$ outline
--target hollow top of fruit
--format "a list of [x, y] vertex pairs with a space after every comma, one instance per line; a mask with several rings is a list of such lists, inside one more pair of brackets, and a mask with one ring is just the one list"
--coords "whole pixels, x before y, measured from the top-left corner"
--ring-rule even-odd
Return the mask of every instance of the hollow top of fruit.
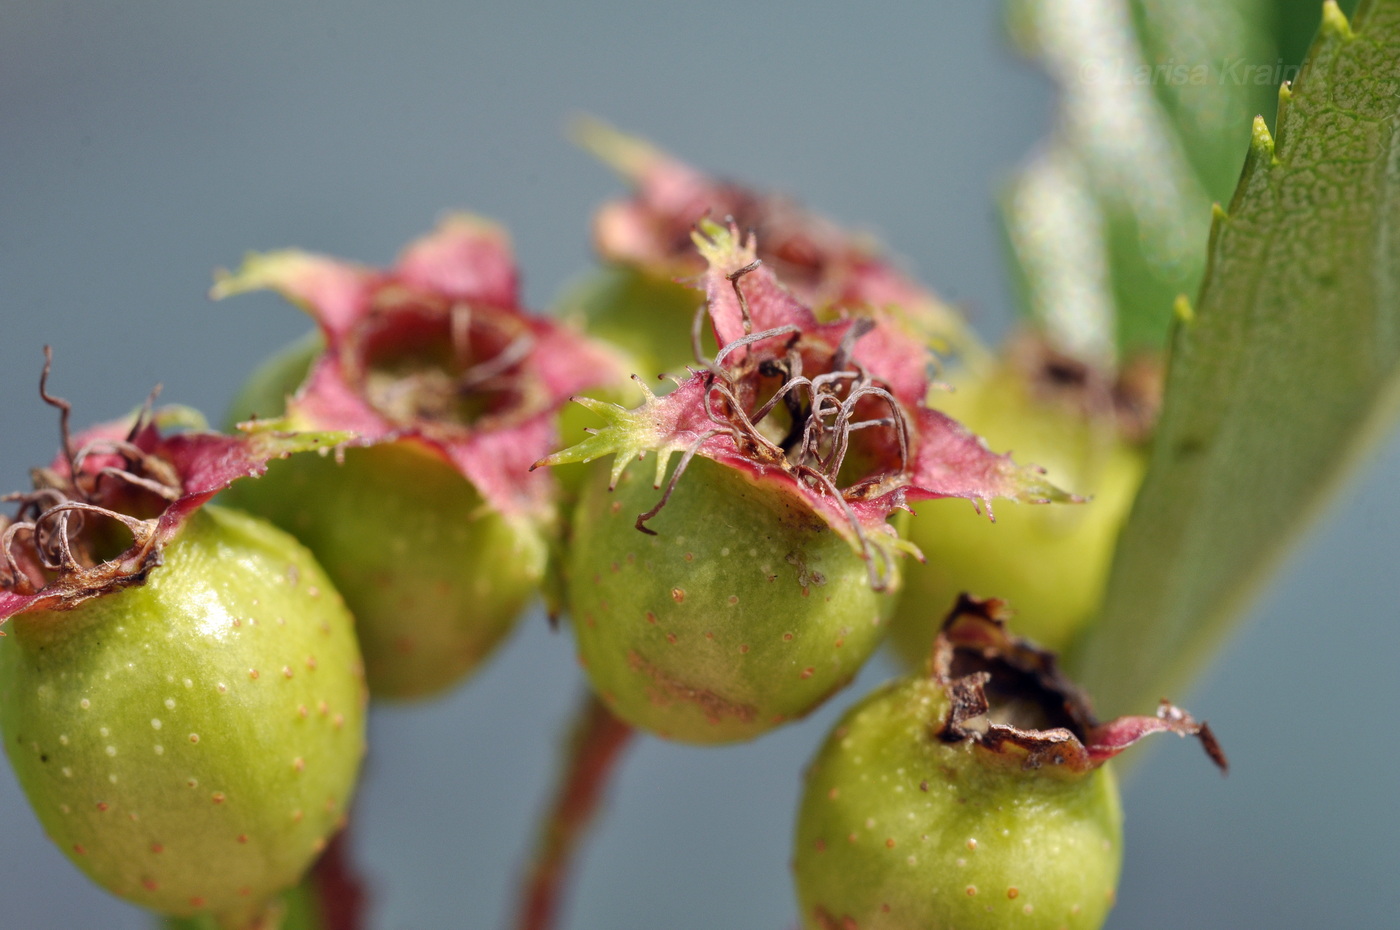
[[33, 489], [0, 498], [18, 504], [13, 517], [0, 517], [0, 622], [27, 609], [69, 609], [85, 600], [144, 581], [150, 571], [161, 565], [162, 551], [192, 513], [235, 480], [264, 473], [268, 460], [311, 449], [328, 450], [349, 438], [346, 433], [288, 433], [275, 422], [255, 424], [242, 435], [227, 436], [203, 430], [203, 418], [187, 408], [151, 409], [155, 394], [136, 413], [72, 436], [69, 431], [70, 403], [48, 394], [49, 350], [39, 388], [44, 401], [60, 411], [62, 449], [50, 466], [31, 470]]
[[946, 716], [935, 725], [932, 736], [947, 744], [971, 743], [984, 763], [1069, 777], [1085, 775], [1150, 733], [1169, 732], [1198, 738], [1210, 759], [1224, 772], [1229, 765], [1209, 726], [1164, 700], [1154, 716], [1127, 716], [1101, 723], [1094, 717], [1088, 698], [1060, 671], [1055, 655], [1009, 633], [1006, 624], [1007, 610], [1001, 601], [962, 595], [945, 621], [929, 659], [928, 676], [944, 688], [949, 700]]
[[392, 269], [380, 270], [294, 250], [250, 256], [238, 272], [221, 274], [212, 292], [216, 298], [262, 288], [276, 291], [314, 317], [326, 344], [300, 389], [288, 402], [288, 419], [306, 429], [350, 429], [364, 445], [388, 441], [414, 441], [456, 467], [498, 511], [508, 515], [540, 515], [548, 511], [552, 492], [547, 477], [529, 474], [528, 466], [554, 444], [558, 409], [576, 392], [624, 380], [620, 358], [610, 349], [555, 321], [529, 314], [520, 308], [515, 262], [507, 236], [496, 224], [461, 213], [446, 218], [436, 230], [408, 245]]

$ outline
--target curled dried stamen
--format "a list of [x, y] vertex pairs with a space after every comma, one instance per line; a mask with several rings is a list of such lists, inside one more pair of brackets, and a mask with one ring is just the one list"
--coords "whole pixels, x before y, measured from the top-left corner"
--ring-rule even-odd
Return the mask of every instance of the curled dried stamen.
[[727, 401], [734, 416], [739, 419], [739, 426], [744, 437], [766, 449], [774, 459], [780, 460], [783, 456], [783, 450], [762, 434], [744, 411], [727, 380], [711, 379], [703, 396], [706, 411], [712, 421], [721, 425], [724, 431], [734, 434], [736, 425], [731, 419], [715, 413], [709, 399], [712, 393], [718, 393]]
[[[859, 543], [859, 556], [866, 562], [868, 578], [872, 591], [883, 592], [888, 588], [893, 568], [892, 562], [888, 554], [880, 547], [872, 546], [862, 524], [852, 508], [830, 478], [815, 469], [803, 468], [804, 476], [809, 476], [822, 485], [829, 495], [838, 502]], [[872, 555], [872, 550], [879, 552], [881, 565], [877, 568]]]
[[48, 379], [50, 375], [52, 363], [52, 347], [47, 345], [43, 347], [44, 361], [40, 379], [39, 391], [42, 401], [60, 410], [60, 426], [62, 450], [70, 468], [70, 474], [77, 474], [73, 467], [74, 455], [71, 442], [70, 423], [72, 404], [66, 400], [49, 394], [47, 388]]
[[109, 466], [101, 469], [98, 473], [98, 477], [108, 476], [113, 477], [156, 494], [165, 500], [174, 502], [181, 496], [181, 489], [178, 485], [172, 486], [163, 482], [139, 476], [129, 471]]
[[693, 356], [702, 367], [713, 367], [715, 362], [705, 358], [703, 351], [702, 341], [703, 323], [708, 317], [708, 304], [702, 303], [698, 306], [692, 321], [691, 332], [691, 343]]
[[533, 349], [535, 340], [530, 333], [522, 333], [492, 358], [483, 361], [465, 371], [457, 380], [457, 389], [460, 393], [465, 394], [478, 388], [488, 380], [504, 373], [527, 358]]
[[750, 263], [726, 275], [735, 293], [739, 303], [742, 317], [744, 332], [748, 335], [752, 330], [752, 320], [747, 300], [739, 284], [740, 279], [758, 268], [762, 263], [761, 259], [756, 259]]
[[[33, 580], [29, 576], [28, 572], [21, 568], [14, 554], [13, 548], [15, 537], [22, 531], [28, 531], [33, 535], [35, 528], [33, 523], [22, 521], [16, 521], [9, 524], [0, 538], [0, 548], [13, 581], [17, 583], [22, 582], [25, 589], [33, 589]], [[32, 593], [32, 590], [26, 590], [22, 593]]]
[[802, 333], [797, 326], [792, 324], [785, 325], [756, 333], [749, 334], [732, 341], [719, 351], [711, 365], [712, 369], [719, 367], [727, 356], [735, 350], [767, 339], [790, 334], [794, 336], [794, 344]]
[[[791, 391], [801, 387], [810, 387], [811, 381], [799, 375], [791, 377], [781, 385], [772, 397], [759, 408], [750, 419], [755, 424], [761, 422], [772, 410], [780, 400], [787, 402]], [[794, 422], [800, 415], [800, 409], [794, 413], [792, 403], [788, 403], [789, 412], [794, 414]], [[795, 403], [796, 398], [792, 398]]]
[[154, 532], [156, 521], [138, 519], [101, 506], [82, 501], [66, 501], [47, 510], [34, 521], [34, 532], [37, 539], [43, 535], [45, 524], [52, 520], [57, 520], [57, 539], [62, 562], [56, 564], [49, 561], [50, 553], [46, 552], [47, 546], [41, 545], [36, 546], [46, 567], [57, 570], [63, 569], [80, 570], [82, 566], [77, 561], [72, 552], [69, 527], [70, 515], [76, 513], [80, 516], [89, 513], [115, 520], [123, 524], [133, 534], [133, 549], [141, 550], [147, 546]]
[[[114, 454], [125, 460], [128, 469], [117, 469], [109, 466], [100, 470], [97, 475], [120, 472], [123, 479], [148, 488], [169, 501], [179, 497], [182, 487], [178, 474], [168, 463], [158, 457], [146, 453], [130, 441], [108, 440], [97, 439], [80, 448], [72, 461], [74, 481], [76, 483], [86, 461], [91, 455]], [[142, 479], [129, 470], [130, 466], [137, 466], [151, 477]]]
[[722, 428], [705, 432], [687, 448], [669, 480], [661, 498], [655, 506], [638, 516], [634, 528], [648, 535], [657, 535], [656, 531], [646, 527], [645, 523], [659, 514], [668, 502], [681, 476], [704, 442], [715, 436], [725, 432]]
[[452, 306], [449, 317], [449, 332], [455, 358], [458, 365], [464, 368], [470, 367], [471, 360], [470, 337], [472, 318], [471, 304], [459, 303]]
[[838, 369], [845, 368], [852, 354], [856, 342], [875, 328], [875, 321], [868, 317], [857, 317], [842, 338], [833, 357], [833, 367]]

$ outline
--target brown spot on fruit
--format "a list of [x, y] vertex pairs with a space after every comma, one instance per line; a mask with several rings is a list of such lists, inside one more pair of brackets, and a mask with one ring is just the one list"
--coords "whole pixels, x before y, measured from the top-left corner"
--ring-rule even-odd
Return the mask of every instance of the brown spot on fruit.
[[1007, 889], [1007, 895], [1008, 899], [1016, 899], [1019, 895], [1019, 889], [1013, 886]]
[[685, 600], [686, 594], [684, 589], [678, 587], [672, 589], [671, 594], [672, 599], [677, 603], [681, 603]]
[[630, 667], [650, 680], [654, 686], [648, 692], [653, 704], [662, 705], [673, 701], [694, 704], [699, 708], [707, 721], [713, 724], [731, 718], [747, 723], [756, 719], [757, 709], [751, 705], [731, 701], [707, 689], [696, 688], [674, 678], [648, 661], [634, 650], [628, 653], [627, 659]]

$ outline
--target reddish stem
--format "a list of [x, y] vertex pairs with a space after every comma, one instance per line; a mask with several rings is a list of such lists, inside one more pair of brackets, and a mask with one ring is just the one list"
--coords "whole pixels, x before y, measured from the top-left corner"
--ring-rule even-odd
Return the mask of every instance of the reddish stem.
[[590, 690], [577, 713], [566, 752], [564, 768], [552, 803], [540, 830], [533, 860], [521, 889], [515, 930], [553, 930], [556, 926], [562, 901], [576, 851], [595, 817], [613, 773], [634, 732], [631, 727], [614, 716]]
[[349, 830], [345, 829], [339, 832], [313, 867], [310, 878], [323, 930], [364, 930], [366, 908], [368, 897], [364, 881], [351, 860]]

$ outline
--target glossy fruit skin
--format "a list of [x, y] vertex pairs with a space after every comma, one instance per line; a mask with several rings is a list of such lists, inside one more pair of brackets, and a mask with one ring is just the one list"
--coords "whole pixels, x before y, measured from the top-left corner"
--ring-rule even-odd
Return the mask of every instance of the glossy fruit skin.
[[364, 684], [351, 620], [338, 594], [304, 547], [263, 521], [208, 505], [191, 516], [145, 583], [92, 598], [67, 611], [30, 611], [11, 617], [0, 650], [0, 728], [15, 772], [46, 832], [74, 863], [100, 885], [134, 903], [175, 916], [240, 913], [295, 883], [345, 816], [364, 749]]
[[1146, 450], [1120, 439], [1109, 426], [1097, 426], [1078, 412], [1039, 401], [1030, 395], [1024, 383], [1003, 371], [986, 378], [956, 378], [954, 391], [936, 394], [933, 405], [984, 437], [992, 449], [1011, 450], [1019, 460], [1032, 461], [1044, 468], [1051, 483], [1092, 499], [1078, 505], [1036, 506], [1007, 501], [995, 503], [995, 523], [961, 499], [919, 502], [909, 525], [909, 538], [925, 554], [926, 562], [906, 565], [904, 592], [891, 623], [891, 643], [910, 668], [922, 667], [942, 618], [961, 592], [1003, 598], [1015, 607], [1012, 629], [1055, 652], [1067, 650], [1099, 605], [1119, 532], [1128, 515], [1146, 467]]
[[473, 485], [437, 456], [406, 441], [345, 450], [342, 464], [333, 457], [299, 456], [272, 463], [262, 480], [233, 485], [227, 499], [293, 534], [314, 553], [344, 597], [354, 616], [370, 690], [377, 698], [414, 699], [441, 692], [456, 683], [503, 641], [539, 588], [548, 557], [546, 541], [527, 523], [511, 521], [486, 505]]
[[647, 524], [657, 535], [642, 534], [634, 526], [638, 514], [653, 507], [662, 493], [651, 486], [650, 469], [634, 467], [623, 474], [615, 491], [608, 492], [606, 468], [595, 468], [575, 515], [566, 566], [569, 606], [581, 663], [598, 693], [623, 720], [661, 736], [690, 743], [723, 743], [751, 739], [784, 722], [801, 717], [849, 681], [880, 642], [892, 596], [871, 591], [866, 565], [846, 540], [796, 498], [706, 458], [696, 457], [663, 510]]
[[1121, 810], [1113, 776], [1106, 766], [1078, 776], [1024, 769], [983, 758], [984, 750], [969, 742], [947, 744], [934, 735], [949, 706], [943, 686], [925, 677], [897, 681], [856, 705], [838, 724], [807, 772], [796, 832], [794, 866], [804, 928], [815, 930], [974, 930], [992, 928], [1091, 930], [1100, 926], [1112, 905], [1121, 859]]

